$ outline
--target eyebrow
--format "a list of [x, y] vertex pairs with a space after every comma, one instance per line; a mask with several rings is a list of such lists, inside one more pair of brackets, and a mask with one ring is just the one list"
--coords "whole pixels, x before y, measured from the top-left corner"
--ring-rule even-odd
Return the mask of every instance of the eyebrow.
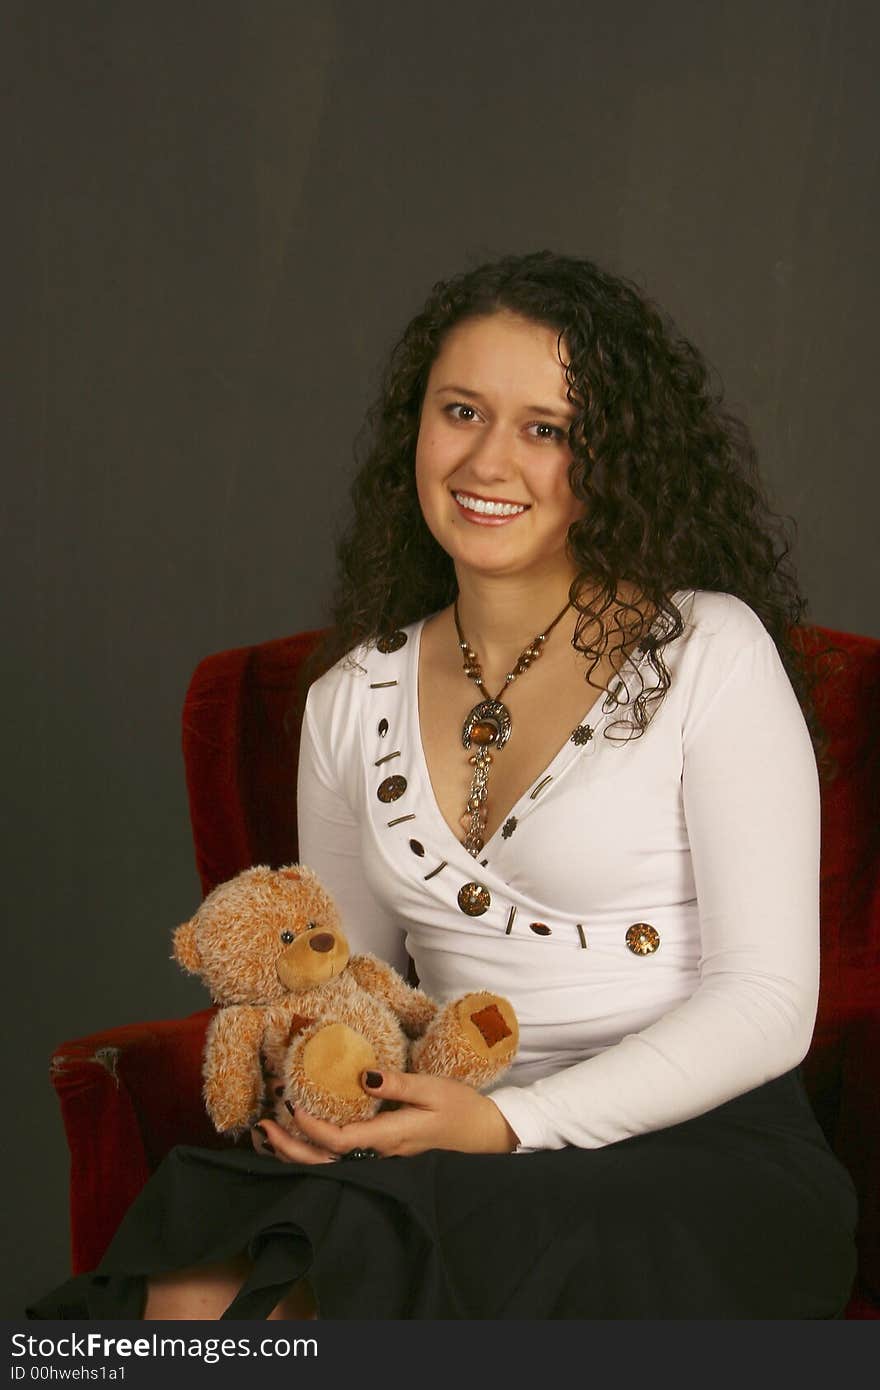
[[[569, 413], [560, 408], [536, 404], [524, 406], [526, 410], [536, 414], [550, 416], [569, 423], [574, 417], [574, 412]], [[440, 394], [444, 392], [448, 392], [467, 397], [479, 401], [484, 401], [484, 397], [478, 392], [460, 385], [448, 384], [437, 388], [434, 394]]]

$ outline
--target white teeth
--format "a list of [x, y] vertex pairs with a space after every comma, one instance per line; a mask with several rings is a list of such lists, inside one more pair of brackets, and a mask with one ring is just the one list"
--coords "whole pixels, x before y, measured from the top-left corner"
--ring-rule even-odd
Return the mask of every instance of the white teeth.
[[465, 508], [482, 514], [504, 516], [519, 514], [527, 509], [524, 505], [490, 502], [456, 493], [454, 493], [456, 500]]

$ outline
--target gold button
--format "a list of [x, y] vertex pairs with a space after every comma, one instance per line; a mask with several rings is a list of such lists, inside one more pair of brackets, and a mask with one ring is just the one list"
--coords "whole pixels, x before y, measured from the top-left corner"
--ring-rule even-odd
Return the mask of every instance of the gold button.
[[482, 915], [490, 907], [491, 898], [488, 890], [483, 886], [475, 882], [469, 882], [462, 887], [458, 894], [458, 904], [460, 908], [466, 915], [474, 917]]
[[406, 633], [401, 630], [396, 631], [383, 637], [377, 641], [377, 649], [380, 653], [387, 654], [395, 652], [404, 646], [408, 639]]
[[377, 789], [377, 798], [384, 803], [394, 802], [402, 796], [407, 787], [407, 781], [405, 777], [398, 775], [385, 779]]
[[551, 928], [544, 923], [536, 922], [532, 922], [530, 925], [530, 929], [536, 934], [543, 936], [547, 936], [551, 934]]
[[645, 923], [637, 923], [630, 926], [626, 933], [626, 944], [630, 951], [638, 955], [646, 955], [654, 953], [660, 946], [660, 935], [652, 925]]

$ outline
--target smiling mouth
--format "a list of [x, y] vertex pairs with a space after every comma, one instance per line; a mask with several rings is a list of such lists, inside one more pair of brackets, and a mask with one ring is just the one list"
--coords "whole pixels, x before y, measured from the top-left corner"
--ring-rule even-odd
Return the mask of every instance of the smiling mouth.
[[499, 500], [490, 500], [477, 497], [470, 494], [454, 491], [452, 495], [458, 504], [466, 510], [481, 515], [496, 517], [506, 517], [518, 515], [528, 510], [528, 505]]

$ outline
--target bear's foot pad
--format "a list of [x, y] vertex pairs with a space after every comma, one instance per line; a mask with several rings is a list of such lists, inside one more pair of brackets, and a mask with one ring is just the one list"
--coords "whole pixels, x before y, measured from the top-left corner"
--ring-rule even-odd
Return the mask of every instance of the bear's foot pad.
[[376, 1057], [373, 1047], [362, 1035], [343, 1024], [333, 1023], [325, 1026], [306, 1042], [302, 1050], [301, 1065], [306, 1081], [320, 1090], [348, 1100], [367, 1100], [360, 1084], [361, 1072], [377, 1067]]
[[471, 1020], [490, 1049], [512, 1035], [512, 1031], [497, 1005], [492, 1004], [470, 1015]]

